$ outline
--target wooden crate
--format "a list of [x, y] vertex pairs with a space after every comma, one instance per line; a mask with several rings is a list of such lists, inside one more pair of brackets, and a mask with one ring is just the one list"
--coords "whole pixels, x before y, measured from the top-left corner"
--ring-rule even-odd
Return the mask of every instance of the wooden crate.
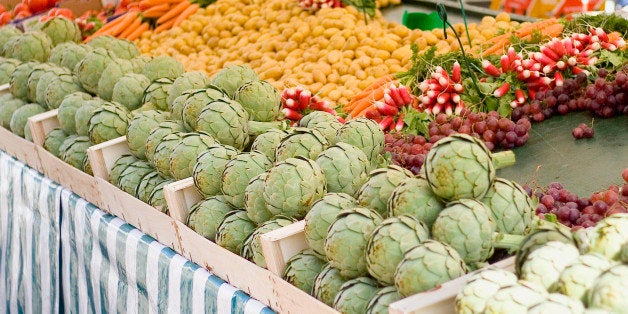
[[203, 197], [194, 186], [193, 178], [190, 177], [164, 186], [164, 195], [169, 211], [170, 216], [175, 220], [186, 224], [190, 208], [203, 199]]
[[127, 143], [125, 135], [96, 145], [90, 147], [87, 152], [90, 164], [95, 177], [104, 179], [105, 181], [109, 181], [109, 172], [117, 160], [123, 155], [131, 153]]
[[280, 276], [282, 275], [287, 261], [292, 257], [304, 249], [310, 248], [306, 241], [304, 233], [305, 221], [302, 220], [295, 223], [279, 229], [263, 234], [260, 238], [264, 256], [269, 270], [274, 273]]

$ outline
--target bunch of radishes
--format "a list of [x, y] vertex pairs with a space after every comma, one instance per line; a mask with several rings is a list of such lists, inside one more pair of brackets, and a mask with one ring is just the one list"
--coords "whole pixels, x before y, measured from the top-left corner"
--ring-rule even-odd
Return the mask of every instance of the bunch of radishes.
[[307, 89], [300, 85], [298, 86], [284, 89], [281, 100], [283, 115], [288, 119], [296, 123], [307, 113], [314, 110], [327, 112], [336, 116], [340, 122], [344, 122], [342, 118], [338, 116], [332, 105], [329, 101], [320, 99], [315, 95], [314, 95]]
[[401, 84], [397, 85], [392, 83], [384, 90], [384, 94], [381, 100], [374, 101], [373, 108], [365, 112], [365, 117], [378, 121], [378, 122], [383, 131], [400, 131], [404, 125], [402, 108], [415, 105], [415, 99], [408, 87]]
[[435, 115], [441, 112], [445, 112], [448, 116], [454, 113], [459, 114], [464, 107], [464, 104], [459, 95], [465, 90], [462, 83], [460, 63], [454, 62], [451, 77], [448, 72], [438, 65], [431, 74], [430, 77], [419, 84], [419, 88], [422, 93], [418, 98], [420, 108], [429, 113]]
[[317, 10], [323, 8], [331, 8], [342, 7], [343, 5], [342, 1], [340, 0], [298, 0], [299, 5], [304, 9], [313, 10]]

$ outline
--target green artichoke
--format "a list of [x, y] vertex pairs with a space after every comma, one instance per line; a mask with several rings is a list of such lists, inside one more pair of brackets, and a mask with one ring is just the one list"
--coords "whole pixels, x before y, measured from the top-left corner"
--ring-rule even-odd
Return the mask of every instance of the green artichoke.
[[304, 233], [309, 246], [318, 256], [325, 257], [325, 251], [324, 247], [328, 232], [329, 226], [336, 220], [336, 216], [343, 210], [354, 208], [358, 206], [357, 201], [349, 195], [342, 193], [327, 193], [320, 199], [315, 202], [304, 218], [305, 222]]
[[628, 241], [628, 213], [617, 213], [605, 218], [596, 224], [591, 232], [590, 245], [589, 243], [588, 252], [595, 252], [603, 255], [610, 259], [617, 260], [619, 259], [620, 252], [623, 244]]
[[0, 29], [0, 56], [4, 56], [5, 53], [3, 48], [6, 43], [11, 41], [11, 39], [14, 39], [18, 37], [22, 34], [22, 31], [15, 26], [8, 24], [10, 25], [5, 25], [1, 28]]
[[171, 179], [166, 179], [158, 184], [151, 192], [149, 198], [148, 204], [154, 207], [158, 210], [164, 213], [168, 213], [168, 210], [163, 191], [163, 187], [166, 185], [175, 182]]
[[0, 85], [9, 84], [13, 73], [18, 65], [21, 64], [21, 61], [16, 59], [8, 59], [2, 58], [0, 62]]
[[186, 225], [190, 226], [190, 228], [207, 239], [214, 241], [218, 227], [222, 222], [227, 214], [232, 211], [237, 210], [228, 203], [223, 195], [215, 195], [217, 196], [212, 196], [203, 200], [192, 207], [188, 215]]
[[171, 80], [175, 80], [185, 72], [185, 68], [181, 62], [174, 58], [169, 56], [159, 56], [154, 58], [146, 63], [143, 69], [143, 73], [152, 83], [158, 79], [162, 78], [166, 78]]
[[76, 132], [78, 135], [85, 136], [89, 135], [90, 124], [91, 125], [90, 121], [96, 110], [102, 106], [108, 103], [100, 98], [94, 98], [89, 100], [84, 101], [80, 108], [77, 109], [75, 115], [75, 122]]
[[173, 82], [171, 79], [166, 78], [162, 78], [153, 81], [149, 86], [145, 89], [144, 94], [142, 101], [144, 103], [151, 103], [156, 106], [159, 110], [163, 110], [165, 111], [169, 109], [166, 100], [168, 97], [170, 88]]
[[388, 212], [387, 203], [392, 194], [393, 190], [405, 179], [414, 177], [414, 175], [407, 169], [395, 165], [391, 165], [386, 168], [375, 169], [369, 173], [369, 179], [361, 187], [358, 191], [358, 201], [361, 206], [374, 209], [383, 217], [388, 217]]
[[382, 222], [382, 218], [375, 211], [365, 208], [356, 207], [351, 209], [341, 211], [337, 216], [336, 220], [330, 225], [324, 247], [325, 253], [331, 265], [339, 270], [341, 275], [346, 278], [354, 278], [367, 275], [366, 249], [368, 241], [374, 229]]
[[170, 120], [161, 122], [155, 127], [151, 130], [148, 136], [145, 141], [145, 155], [147, 159], [151, 165], [155, 166], [155, 154], [157, 147], [167, 135], [174, 133], [183, 132], [184, 130], [183, 126], [179, 123], [175, 121], [168, 121]]
[[119, 186], [119, 182], [120, 176], [125, 169], [132, 164], [140, 160], [132, 155], [123, 155], [116, 160], [109, 173], [109, 182], [116, 186]]
[[380, 154], [383, 150], [385, 141], [383, 131], [375, 121], [367, 118], [359, 118], [349, 120], [340, 127], [337, 132], [334, 139], [334, 143], [343, 142], [354, 146], [362, 150], [372, 162], [375, 162]]
[[180, 180], [191, 176], [199, 156], [207, 150], [212, 145], [218, 144], [210, 135], [200, 132], [202, 133], [188, 133], [184, 134], [181, 140], [174, 148], [170, 156], [170, 173], [175, 180]]
[[283, 273], [283, 278], [290, 283], [308, 294], [312, 294], [314, 283], [315, 280], [327, 264], [327, 263], [319, 258], [310, 250], [305, 250], [290, 258], [286, 263], [286, 267]]
[[276, 149], [275, 156], [276, 162], [280, 162], [289, 158], [302, 157], [314, 160], [327, 148], [329, 144], [322, 134], [318, 131], [305, 128], [297, 128], [291, 133], [285, 137], [284, 137]]
[[348, 281], [343, 284], [334, 300], [334, 304], [333, 305], [335, 309], [342, 313], [349, 314], [360, 314], [365, 313], [368, 305], [371, 300], [378, 293], [380, 289], [378, 286], [376, 281], [367, 277], [359, 277]]
[[[82, 34], [80, 29], [76, 23], [69, 19], [64, 17], [53, 17], [45, 22], [37, 24], [35, 29], [44, 33], [49, 37], [52, 43], [52, 46], [55, 46], [61, 43], [66, 42], [80, 42], [82, 38]], [[41, 60], [43, 62], [47, 60]]]
[[235, 148], [228, 146], [219, 144], [209, 145], [205, 152], [204, 152], [199, 155], [192, 171], [192, 176], [196, 187], [199, 192], [205, 196], [210, 196], [220, 194], [222, 191], [222, 182], [220, 179], [228, 161], [234, 158], [239, 153]]
[[395, 271], [395, 285], [400, 295], [404, 297], [431, 289], [443, 283], [461, 276], [465, 274], [468, 270], [466, 265], [456, 250], [444, 243], [433, 240], [427, 240], [407, 251]]
[[85, 154], [83, 158], [82, 164], [81, 168], [82, 166], [83, 171], [89, 175], [93, 176], [93, 171], [90, 164], [89, 159], [87, 154]]
[[65, 133], [70, 134], [76, 134], [77, 132], [75, 116], [78, 109], [82, 107], [84, 101], [89, 100], [93, 98], [88, 94], [83, 92], [75, 92], [65, 96], [61, 102], [58, 109], [58, 118], [60, 127]]
[[182, 139], [185, 133], [180, 132], [176, 132], [166, 135], [157, 146], [155, 151], [153, 163], [154, 163], [154, 166], [160, 175], [165, 178], [171, 178], [170, 157], [175, 147]]
[[41, 66], [35, 62], [24, 62], [17, 66], [16, 66], [11, 76], [9, 89], [11, 93], [14, 97], [19, 99], [26, 100], [28, 92], [28, 78], [32, 71]]
[[146, 145], [147, 138], [151, 131], [157, 127], [160, 123], [165, 121], [170, 118], [169, 112], [163, 112], [152, 110], [148, 110], [134, 115], [128, 126], [126, 134], [126, 139], [130, 150], [133, 155], [140, 159], [146, 159]]
[[207, 106], [210, 103], [216, 100], [226, 98], [226, 95], [221, 91], [213, 87], [209, 87], [204, 89], [192, 90], [187, 92], [187, 97], [184, 97], [184, 101], [182, 105], [173, 104], [172, 112], [174, 117], [177, 117], [179, 110], [181, 111], [181, 118], [186, 129], [191, 130], [195, 130], [197, 125], [198, 120], [201, 113]]
[[542, 226], [541, 226], [525, 237], [521, 243], [516, 255], [515, 266], [516, 273], [520, 276], [521, 274], [521, 267], [531, 253], [535, 250], [543, 246], [550, 241], [560, 241], [568, 244], [575, 245], [575, 241], [569, 228], [562, 227], [556, 224], [547, 224]]
[[250, 180], [244, 191], [244, 208], [246, 211], [249, 218], [257, 224], [259, 225], [271, 219], [274, 215], [269, 211], [266, 203], [263, 197], [264, 183], [266, 179], [267, 173], [263, 172]]
[[108, 65], [103, 71], [98, 83], [98, 96], [106, 100], [111, 100], [112, 98], [114, 88], [117, 83], [125, 74], [129, 73], [133, 73], [133, 66], [131, 61], [121, 58], [117, 58], [112, 61]]
[[132, 117], [125, 107], [118, 103], [107, 103], [94, 110], [89, 121], [89, 135], [91, 140], [95, 145], [109, 140], [117, 138], [126, 134], [129, 123]]
[[210, 80], [208, 76], [203, 72], [197, 71], [192, 72], [186, 72], [174, 80], [170, 88], [166, 102], [170, 110], [173, 105], [175, 99], [180, 96], [185, 92], [189, 90], [196, 89], [200, 89], [207, 88], [210, 84]]
[[62, 144], [59, 149], [60, 154], [62, 160], [74, 167], [83, 171], [85, 170], [84, 166], [84, 162], [87, 150], [92, 144], [87, 136], [69, 136]]
[[427, 154], [424, 166], [426, 170], [426, 177], [434, 193], [445, 202], [464, 198], [477, 199], [482, 199], [486, 194], [492, 185], [496, 174], [496, 165], [501, 167], [514, 164], [514, 154], [508, 151], [492, 155], [481, 140], [465, 134], [455, 134], [442, 139], [435, 143]]
[[547, 296], [546, 300], [532, 306], [528, 310], [527, 314], [536, 314], [555, 313], [574, 314], [578, 314], [583, 313], [584, 309], [582, 302], [570, 298], [564, 295], [556, 293], [552, 293]]
[[71, 75], [70, 71], [64, 68], [53, 68], [53, 69], [44, 73], [37, 82], [35, 90], [35, 102], [42, 106], [47, 107], [46, 98], [46, 92], [48, 87], [54, 82], [60, 81], [59, 76], [63, 74], [66, 75]]
[[523, 188], [515, 182], [500, 178], [496, 178], [487, 193], [482, 200], [490, 209], [490, 211], [496, 223], [498, 232], [521, 235], [525, 234], [529, 232], [535, 215], [535, 208], [531, 199]]
[[[183, 112], [187, 99], [192, 95], [198, 92], [204, 91], [202, 89], [192, 89], [184, 92], [174, 100], [170, 109], [171, 115], [174, 119], [183, 121]], [[200, 102], [198, 104], [199, 108], [204, 103]], [[192, 128], [189, 129], [192, 130]]]
[[340, 272], [335, 268], [328, 264], [327, 264], [315, 278], [314, 283], [312, 290], [312, 295], [317, 299], [330, 306], [333, 306], [334, 299], [340, 290], [340, 287], [347, 281], [340, 276]]
[[78, 63], [76, 65], [73, 71], [84, 89], [92, 94], [98, 94], [98, 84], [104, 70], [108, 67], [109, 63], [115, 62], [116, 55], [102, 48], [96, 48], [86, 54], [84, 58]]
[[35, 103], [37, 100], [36, 95], [37, 97], [37, 92], [36, 88], [39, 81], [42, 76], [49, 71], [59, 71], [59, 68], [54, 68], [48, 64], [40, 64], [33, 67], [30, 73], [26, 82], [27, 88], [26, 99], [30, 102]]
[[110, 51], [114, 54], [119, 58], [127, 59], [131, 59], [139, 56], [140, 52], [139, 48], [133, 43], [125, 39], [119, 39], [108, 35], [96, 37], [90, 41], [89, 41], [88, 45], [95, 48], [104, 48]]
[[163, 178], [159, 175], [157, 171], [151, 171], [144, 176], [138, 186], [135, 192], [136, 197], [145, 203], [149, 203], [150, 199], [150, 195], [155, 189], [159, 185], [169, 180]]
[[458, 293], [455, 299], [455, 305], [456, 313], [461, 314], [482, 314], [485, 310], [486, 302], [491, 299], [500, 288], [517, 284], [517, 277], [512, 273], [494, 266], [490, 266], [483, 269], [471, 276], [463, 288]]
[[268, 156], [271, 161], [275, 162], [275, 152], [280, 143], [288, 134], [287, 132], [282, 130], [276, 129], [271, 129], [259, 135], [258, 135], [252, 143], [250, 149], [251, 151], [255, 150], [259, 151]]
[[22, 107], [27, 104], [23, 100], [16, 98], [12, 98], [12, 99], [5, 101], [0, 102], [0, 123], [2, 127], [6, 129], [10, 129], [10, 122], [12, 118], [14, 112], [18, 109]]
[[195, 125], [195, 129], [201, 132], [205, 132], [211, 135], [222, 144], [233, 146], [237, 149], [243, 149], [247, 144], [249, 140], [249, 115], [239, 103], [225, 99], [220, 99], [208, 103], [202, 110], [199, 115]]
[[366, 264], [369, 274], [379, 282], [384, 285], [390, 285], [394, 284], [394, 277], [396, 268], [403, 258], [404, 253], [415, 246], [429, 239], [429, 229], [422, 223], [415, 218], [407, 215], [397, 216], [386, 219], [374, 229], [368, 241], [366, 248]]
[[68, 136], [65, 132], [59, 128], [56, 128], [47, 133], [45, 140], [43, 144], [43, 147], [55, 156], [61, 158], [60, 154], [59, 149], [63, 142]]
[[133, 72], [136, 73], [141, 74], [143, 71], [144, 67], [147, 63], [153, 59], [153, 57], [151, 56], [143, 55], [139, 55], [129, 60], [132, 62], [133, 68]]
[[521, 268], [520, 278], [530, 282], [540, 284], [551, 292], [555, 289], [558, 282], [561, 271], [578, 260], [579, 252], [575, 246], [557, 241], [550, 241], [543, 246], [535, 250], [528, 255]]
[[268, 210], [275, 215], [282, 215], [299, 219], [305, 216], [314, 202], [321, 198], [326, 192], [326, 184], [324, 174], [322, 170], [314, 161], [300, 157], [295, 158], [290, 158], [276, 164], [269, 170], [264, 185], [264, 189], [263, 196], [268, 205]]
[[588, 306], [592, 308], [598, 308], [607, 310], [613, 313], [625, 313], [628, 306], [628, 265], [624, 264], [617, 264], [608, 269], [599, 276], [592, 287], [588, 292], [587, 299]]
[[25, 133], [24, 131], [27, 126], [28, 118], [29, 118], [37, 114], [42, 113], [46, 111], [43, 107], [37, 104], [26, 104], [16, 109], [13, 113], [9, 124], [10, 126], [11, 132], [21, 137], [25, 137]]
[[234, 95], [234, 99], [242, 105], [245, 110], [249, 113], [251, 120], [265, 122], [278, 120], [281, 107], [281, 94], [274, 86], [267, 82], [262, 80], [253, 80], [255, 81], [250, 81], [238, 88]]
[[212, 80], [212, 84], [225, 91], [229, 97], [233, 99], [237, 90], [246, 83], [253, 81], [259, 81], [260, 79], [257, 73], [252, 69], [246, 65], [231, 65], [224, 68], [215, 75]]
[[240, 253], [241, 256], [253, 262], [257, 265], [263, 268], [267, 267], [260, 240], [260, 236], [271, 231], [293, 224], [296, 220], [290, 218], [278, 216], [275, 219], [264, 222], [245, 240]]
[[425, 223], [431, 229], [434, 222], [444, 207], [440, 201], [432, 192], [427, 181], [421, 177], [411, 177], [403, 180], [392, 192], [387, 205], [390, 216], [397, 216], [405, 214], [410, 215]]
[[[63, 54], [64, 52], [74, 46], [78, 46], [77, 42], [67, 41], [62, 43], [61, 43], [52, 48], [48, 59], [47, 62], [50, 63], [60, 66], [63, 66], [61, 62], [62, 62]], [[74, 68], [70, 68], [68, 69], [72, 69]]]
[[226, 197], [227, 201], [237, 208], [244, 208], [244, 192], [250, 180], [256, 176], [266, 171], [271, 168], [272, 163], [266, 156], [261, 153], [253, 151], [254, 152], [240, 153], [227, 162], [221, 178], [222, 184], [221, 188], [223, 193]]
[[388, 306], [401, 298], [397, 290], [394, 286], [388, 286], [379, 290], [373, 297], [369, 302], [366, 309], [366, 314], [385, 314], [389, 313]]
[[28, 31], [10, 40], [14, 44], [7, 48], [5, 43], [4, 57], [18, 59], [22, 61], [31, 61], [46, 62], [50, 54], [53, 45], [51, 40], [44, 32], [33, 30], [35, 31]]
[[486, 301], [485, 309], [483, 313], [492, 314], [504, 313], [521, 314], [526, 314], [529, 307], [543, 302], [547, 296], [547, 292], [540, 290], [533, 286], [522, 281], [517, 282], [519, 283], [502, 287], [493, 295], [493, 297]]
[[236, 254], [240, 254], [245, 240], [256, 230], [256, 226], [254, 222], [249, 219], [245, 211], [241, 210], [235, 210], [228, 213], [218, 227], [216, 234], [215, 240], [217, 244]]
[[575, 262], [563, 269], [560, 274], [555, 291], [571, 297], [574, 299], [586, 302], [586, 293], [593, 285], [598, 276], [612, 266], [611, 262], [602, 255], [597, 253], [580, 255]]
[[92, 46], [82, 45], [72, 45], [65, 49], [62, 55], [61, 60], [61, 66], [65, 67], [71, 70], [74, 70], [76, 66], [87, 54], [93, 50]]
[[302, 127], [313, 129], [318, 131], [326, 138], [329, 143], [333, 143], [337, 132], [343, 124], [338, 121], [337, 117], [328, 112], [315, 110], [306, 115], [299, 120], [299, 126]]
[[118, 79], [113, 88], [111, 97], [112, 101], [120, 103], [127, 107], [130, 110], [134, 110], [140, 107], [143, 103], [144, 92], [150, 84], [148, 78], [143, 75], [134, 73], [127, 73]]
[[352, 145], [341, 142], [329, 147], [320, 153], [316, 161], [323, 171], [326, 179], [328, 192], [333, 192], [344, 193], [355, 196], [360, 188], [367, 182], [371, 168], [371, 164], [364, 152]]
[[[45, 87], [44, 94], [44, 102], [48, 109], [55, 109], [59, 108], [63, 100], [67, 95], [77, 92], [82, 92], [83, 90], [77, 78], [70, 74], [62, 74], [57, 76], [57, 79], [52, 81]], [[42, 79], [38, 85], [42, 83]]]
[[137, 197], [136, 192], [138, 188], [144, 177], [154, 171], [154, 170], [146, 161], [142, 160], [137, 160], [126, 167], [120, 174], [118, 181], [118, 187], [124, 191], [129, 194]]

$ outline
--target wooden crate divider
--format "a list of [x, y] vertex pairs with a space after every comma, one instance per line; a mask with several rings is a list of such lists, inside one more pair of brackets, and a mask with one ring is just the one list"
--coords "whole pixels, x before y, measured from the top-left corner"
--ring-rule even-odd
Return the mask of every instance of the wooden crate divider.
[[33, 141], [36, 145], [43, 146], [45, 141], [46, 135], [55, 128], [59, 127], [60, 125], [58, 118], [58, 109], [48, 111], [28, 118], [28, 122], [32, 135]]
[[192, 177], [180, 180], [164, 186], [164, 194], [170, 215], [174, 220], [186, 223], [188, 218], [189, 210], [192, 206], [202, 200], [203, 197], [194, 186], [193, 178]]
[[131, 153], [127, 143], [125, 135], [117, 138], [89, 147], [87, 151], [90, 164], [95, 177], [101, 178], [108, 182], [109, 179], [109, 172], [117, 160], [123, 155]]
[[304, 249], [310, 248], [306, 241], [304, 233], [305, 221], [301, 220], [293, 224], [269, 232], [260, 236], [260, 241], [267, 266], [270, 271], [280, 276], [282, 276], [287, 261], [292, 257]]

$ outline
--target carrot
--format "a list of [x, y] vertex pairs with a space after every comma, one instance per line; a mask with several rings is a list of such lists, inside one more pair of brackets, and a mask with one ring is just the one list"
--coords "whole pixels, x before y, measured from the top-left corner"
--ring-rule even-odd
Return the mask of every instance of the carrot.
[[188, 7], [177, 17], [173, 26], [174, 27], [178, 26], [179, 25], [188, 17], [197, 11], [200, 6], [197, 4], [193, 4]]
[[490, 46], [486, 49], [482, 51], [482, 56], [485, 56], [495, 54], [503, 53], [504, 46], [505, 47], [509, 45], [509, 40], [505, 39]]
[[143, 12], [142, 14], [144, 18], [158, 18], [162, 16], [168, 12], [167, 10], [163, 11], [159, 11]]
[[157, 27], [154, 30], [155, 33], [159, 33], [166, 30], [171, 29], [174, 24], [176, 20], [176, 19], [173, 18], [161, 24]]
[[192, 4], [188, 1], [186, 0], [176, 5], [165, 14], [157, 20], [157, 24], [161, 24], [164, 23], [169, 20], [174, 18], [188, 8]]
[[384, 97], [384, 92], [386, 88], [387, 85], [382, 85], [382, 86], [374, 90], [371, 96], [363, 98], [363, 99], [357, 101], [353, 109], [351, 110], [350, 115], [353, 117], [357, 115], [359, 113], [363, 111], [369, 106], [373, 105], [373, 102], [382, 100]]
[[159, 11], [167, 11], [170, 9], [171, 5], [172, 4], [166, 3], [162, 3], [164, 4], [155, 5], [148, 8], [142, 12], [145, 17], [147, 13], [148, 14], [151, 14], [152, 12]]
[[169, 4], [178, 3], [182, 1], [183, 0], [143, 0], [139, 2], [139, 5], [143, 7], [152, 7], [158, 5], [165, 4], [165, 3]]
[[556, 24], [558, 23], [557, 19], [553, 18], [549, 19], [541, 20], [540, 21], [528, 24], [528, 25], [518, 28], [520, 29], [515, 30], [515, 35], [518, 37], [523, 37], [527, 35], [531, 35], [534, 30], [538, 30], [545, 27]]
[[351, 116], [355, 118], [364, 116], [366, 113], [367, 112], [372, 109], [375, 109], [375, 107], [372, 103], [371, 105], [365, 108], [359, 112], [354, 116], [353, 115]]
[[556, 23], [556, 24], [551, 25], [542, 29], [541, 32], [543, 35], [552, 38], [557, 37], [561, 35], [563, 31], [564, 26], [560, 23]]
[[109, 33], [113, 36], [117, 36], [123, 32], [126, 28], [130, 26], [137, 17], [137, 13], [135, 12], [127, 12], [124, 17], [121, 17], [122, 19], [119, 24], [118, 24], [113, 28], [111, 29], [111, 33]]
[[127, 40], [132, 41], [140, 37], [142, 33], [143, 33], [149, 30], [149, 24], [145, 22], [144, 22], [134, 31], [126, 37]]
[[124, 16], [121, 16], [105, 24], [97, 31], [92, 35], [95, 35], [113, 28], [114, 27], [120, 23], [123, 17]]
[[357, 99], [365, 97], [369, 95], [374, 90], [392, 81], [394, 78], [392, 74], [387, 75], [383, 76], [382, 77], [376, 80], [372, 83], [366, 88], [364, 90], [353, 97], [352, 100], [357, 98]]
[[131, 24], [131, 25], [124, 30], [118, 37], [121, 38], [125, 38], [129, 35], [136, 29], [141, 25], [142, 21], [141, 17], [138, 16]]

